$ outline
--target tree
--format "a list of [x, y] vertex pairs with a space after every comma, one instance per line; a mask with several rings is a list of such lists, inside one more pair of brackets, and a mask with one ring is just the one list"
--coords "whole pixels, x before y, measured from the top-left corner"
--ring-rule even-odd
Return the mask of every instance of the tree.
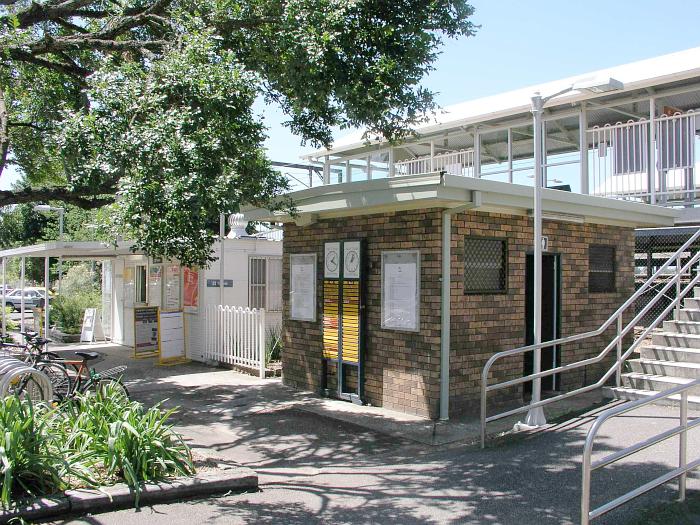
[[243, 203], [290, 208], [293, 203], [277, 198], [286, 188], [286, 180], [271, 167], [264, 153], [265, 125], [252, 108], [257, 98], [280, 106], [288, 118], [286, 125], [303, 140], [317, 147], [331, 144], [331, 128], [361, 127], [392, 140], [399, 139], [434, 109], [433, 94], [421, 87], [420, 81], [431, 68], [444, 38], [473, 35], [472, 7], [463, 0], [145, 0], [0, 0], [0, 51], [0, 177], [6, 164], [13, 163], [26, 175], [26, 188], [0, 192], [0, 205], [55, 199], [89, 209], [110, 205], [114, 226], [152, 256], [176, 257], [186, 264], [207, 264], [213, 235], [211, 227], [220, 212], [235, 212]]

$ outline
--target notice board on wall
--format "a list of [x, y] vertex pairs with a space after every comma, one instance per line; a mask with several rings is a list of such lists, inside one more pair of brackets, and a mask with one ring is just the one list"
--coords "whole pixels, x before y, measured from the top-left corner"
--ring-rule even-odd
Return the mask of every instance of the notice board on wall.
[[159, 318], [159, 308], [154, 306], [138, 307], [134, 309], [134, 356], [138, 358], [141, 357], [149, 357], [157, 355], [159, 351], [159, 328], [158, 324]]
[[186, 352], [184, 326], [184, 315], [183, 311], [174, 311], [170, 312], [160, 312], [160, 364], [174, 364], [186, 361]]

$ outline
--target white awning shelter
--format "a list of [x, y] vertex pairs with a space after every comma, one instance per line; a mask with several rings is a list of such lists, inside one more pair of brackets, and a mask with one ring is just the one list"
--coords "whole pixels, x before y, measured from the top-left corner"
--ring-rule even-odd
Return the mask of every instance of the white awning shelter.
[[[61, 277], [60, 264], [62, 260], [102, 260], [133, 253], [133, 243], [122, 241], [115, 243], [92, 241], [75, 242], [71, 241], [52, 241], [44, 243], [8, 249], [0, 251], [0, 261], [2, 265], [2, 275], [0, 283], [1, 309], [1, 333], [3, 337], [7, 335], [6, 322], [6, 273], [7, 261], [12, 258], [21, 258], [21, 271], [20, 284], [21, 294], [20, 323], [21, 331], [24, 331], [25, 313], [24, 294], [25, 284], [25, 262], [27, 257], [44, 258], [45, 262], [44, 275], [44, 289], [45, 297], [48, 298], [49, 284], [49, 259], [53, 257], [59, 259], [59, 290]], [[44, 309], [44, 333], [48, 335], [49, 325], [49, 308]]]

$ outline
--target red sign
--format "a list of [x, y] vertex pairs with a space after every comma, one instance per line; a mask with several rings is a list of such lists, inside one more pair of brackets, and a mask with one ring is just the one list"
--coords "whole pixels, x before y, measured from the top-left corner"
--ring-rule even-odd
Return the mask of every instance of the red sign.
[[190, 268], [185, 267], [183, 270], [184, 293], [183, 302], [183, 307], [198, 307], [198, 297], [199, 293], [198, 284], [199, 284], [198, 271]]

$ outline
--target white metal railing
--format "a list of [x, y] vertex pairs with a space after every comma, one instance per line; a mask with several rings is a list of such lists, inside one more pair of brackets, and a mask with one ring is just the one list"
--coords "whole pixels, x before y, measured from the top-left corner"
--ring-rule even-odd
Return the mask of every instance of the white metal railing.
[[[486, 425], [490, 422], [550, 404], [603, 386], [610, 377], [615, 373], [617, 386], [621, 385], [621, 372], [623, 363], [644, 340], [666, 317], [672, 310], [678, 315], [682, 298], [700, 281], [700, 272], [690, 279], [685, 287], [682, 286], [682, 277], [690, 274], [694, 264], [700, 260], [700, 251], [695, 252], [683, 266], [682, 259], [688, 255], [688, 251], [700, 237], [699, 228], [661, 267], [596, 330], [500, 352], [493, 355], [487, 362], [482, 370], [480, 423], [481, 427], [481, 447], [485, 447]], [[535, 402], [487, 417], [487, 396], [489, 392], [519, 385], [540, 378], [576, 369], [602, 361], [614, 347], [616, 351], [616, 361], [597, 382], [559, 395]], [[616, 325], [616, 335], [604, 349], [596, 356], [517, 378], [489, 385], [489, 373], [494, 363], [504, 358], [520, 355], [537, 350], [589, 339], [601, 335], [612, 325]], [[633, 332], [636, 325], [665, 294], [674, 284], [676, 288], [676, 296], [663, 310], [638, 336], [623, 354], [622, 348], [624, 336]], [[667, 269], [675, 265], [675, 274], [657, 291], [655, 296], [624, 326], [623, 317], [629, 309], [634, 307], [635, 301], [654, 287], [658, 278], [662, 276], [668, 277]]]
[[450, 175], [454, 175], [470, 177], [475, 177], [474, 162], [474, 150], [464, 150], [451, 152], [429, 156], [420, 157], [394, 163], [394, 176], [413, 175], [431, 173], [439, 171], [443, 171]]
[[[687, 473], [700, 466], [700, 458], [688, 463], [687, 456], [687, 432], [700, 424], [700, 417], [688, 423], [688, 391], [700, 385], [700, 379], [697, 380], [666, 390], [648, 398], [625, 403], [602, 412], [596, 419], [587, 434], [582, 457], [581, 523], [587, 525], [594, 519], [653, 489], [678, 478], [679, 482], [679, 501], [685, 501]], [[676, 436], [680, 435], [678, 467], [590, 511], [591, 475], [593, 471], [603, 468], [640, 451]], [[598, 459], [592, 462], [591, 458], [594, 442], [600, 428], [608, 420], [646, 405], [668, 398], [680, 398], [679, 425]]]
[[217, 305], [204, 308], [205, 339], [204, 357], [209, 360], [258, 370], [260, 378], [265, 377], [266, 325], [264, 309], [251, 309], [247, 307], [225, 306]]
[[[655, 117], [652, 128], [650, 121], [645, 119], [592, 128], [586, 131], [589, 147], [588, 160], [592, 193], [599, 196], [628, 199], [661, 204], [671, 201], [693, 201], [700, 190], [700, 179], [695, 178], [697, 141], [696, 134], [696, 122], [697, 112], [691, 111]], [[653, 143], [651, 132], [653, 128]]]

